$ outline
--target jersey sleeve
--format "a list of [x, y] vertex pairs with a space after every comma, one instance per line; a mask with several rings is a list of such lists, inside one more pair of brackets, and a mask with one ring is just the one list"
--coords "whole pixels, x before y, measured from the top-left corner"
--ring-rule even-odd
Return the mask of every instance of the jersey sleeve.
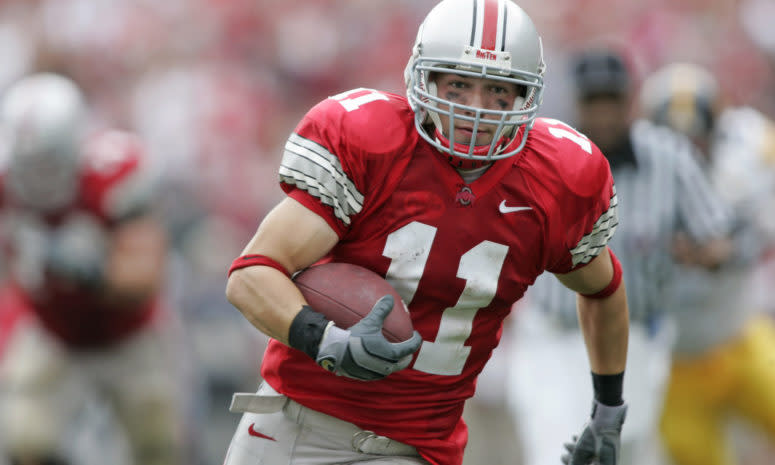
[[127, 132], [112, 130], [99, 133], [89, 138], [83, 148], [83, 163], [81, 201], [89, 209], [109, 223], [118, 223], [145, 213], [150, 209], [154, 196], [156, 183], [150, 167], [144, 147], [138, 137]]
[[279, 177], [282, 189], [289, 195], [324, 218], [341, 237], [351, 223], [354, 216], [361, 212], [364, 200], [363, 187], [363, 168], [341, 148], [340, 133], [334, 129], [334, 123], [328, 120], [324, 103], [314, 108], [305, 117], [287, 141], [279, 170]]
[[558, 171], [560, 181], [557, 185], [555, 210], [549, 220], [549, 230], [546, 271], [563, 274], [579, 268], [587, 264], [604, 250], [615, 231], [618, 223], [616, 190], [608, 162], [596, 146], [592, 143], [591, 154], [575, 152], [573, 157], [565, 157], [565, 162]]
[[[346, 100], [333, 97], [323, 101], [311, 109], [303, 118], [287, 141], [278, 174], [282, 189], [290, 196], [325, 219], [340, 237], [344, 236], [378, 189], [381, 179], [389, 175], [390, 166], [403, 144], [403, 119], [396, 116], [395, 106], [386, 94], [368, 89], [358, 89], [345, 94], [354, 96]], [[360, 97], [370, 103], [360, 107], [345, 104]]]

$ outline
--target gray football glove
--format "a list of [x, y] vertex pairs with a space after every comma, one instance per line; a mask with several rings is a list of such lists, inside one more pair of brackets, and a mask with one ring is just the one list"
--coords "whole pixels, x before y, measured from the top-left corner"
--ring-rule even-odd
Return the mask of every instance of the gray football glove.
[[603, 465], [619, 465], [620, 447], [620, 435], [626, 415], [627, 405], [613, 406], [607, 406], [594, 400], [592, 409], [591, 418], [579, 436], [573, 436], [573, 443], [564, 444], [568, 453], [562, 456], [562, 462], [566, 465], [586, 465], [590, 464]]
[[323, 368], [336, 374], [365, 381], [381, 379], [392, 373], [406, 368], [411, 361], [413, 353], [419, 349], [423, 339], [416, 330], [409, 340], [391, 344], [382, 334], [383, 322], [394, 306], [394, 298], [390, 295], [386, 295], [376, 302], [368, 315], [347, 330], [336, 327], [331, 323], [326, 329], [320, 344], [316, 362]]

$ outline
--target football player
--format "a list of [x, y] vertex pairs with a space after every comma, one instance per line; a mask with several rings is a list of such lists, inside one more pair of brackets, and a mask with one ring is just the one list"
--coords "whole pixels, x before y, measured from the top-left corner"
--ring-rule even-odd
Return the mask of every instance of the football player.
[[732, 206], [735, 219], [728, 261], [709, 271], [693, 266], [706, 260], [709, 254], [682, 234], [675, 238], [674, 253], [682, 265], [681, 279], [674, 281], [678, 334], [661, 422], [661, 433], [668, 452], [677, 465], [732, 465], [740, 463], [726, 433], [729, 412], [733, 412], [761, 428], [775, 445], [775, 371], [772, 358], [775, 353], [775, 323], [762, 311], [771, 302], [756, 301], [755, 275], [767, 252], [775, 247], [775, 223], [767, 212], [775, 211], [775, 124], [753, 108], [725, 106], [718, 83], [711, 73], [698, 65], [676, 62], [654, 72], [645, 82], [640, 96], [645, 114], [657, 123], [666, 125], [689, 136], [701, 150], [699, 160], [722, 199]]
[[[474, 394], [476, 379], [499, 340], [505, 316], [537, 276], [547, 269], [576, 293], [596, 388], [591, 417], [573, 447], [569, 463], [615, 465], [626, 408], [622, 395], [628, 332], [628, 313], [620, 265], [607, 244], [617, 225], [615, 189], [606, 158], [588, 138], [559, 120], [536, 118], [542, 101], [544, 61], [540, 38], [528, 15], [511, 0], [444, 0], [436, 5], [421, 24], [405, 73], [407, 97], [365, 88], [344, 91], [317, 104], [303, 118], [287, 141], [278, 176], [287, 197], [268, 214], [230, 270], [226, 296], [257, 328], [273, 338], [262, 360], [263, 383], [256, 394], [235, 394], [231, 410], [244, 412], [226, 456], [225, 465], [370, 463], [460, 465], [468, 433], [461, 416], [465, 401]], [[376, 325], [360, 324], [341, 329], [306, 304], [290, 276], [322, 259], [358, 264], [385, 276], [407, 303], [416, 334], [402, 343], [387, 343]], [[383, 319], [393, 303], [382, 299], [371, 310], [372, 318]], [[542, 384], [541, 374], [523, 382]]]
[[26, 76], [7, 89], [0, 107], [0, 126], [3, 131], [3, 157], [0, 174], [0, 204], [4, 257], [8, 270], [8, 281], [2, 292], [0, 313], [30, 315], [14, 328], [0, 366], [3, 405], [0, 409], [0, 434], [14, 464], [67, 464], [67, 458], [60, 445], [89, 396], [97, 394], [115, 408], [115, 416], [125, 427], [135, 463], [165, 465], [180, 464], [181, 410], [173, 374], [179, 365], [171, 313], [160, 300], [166, 248], [165, 231], [152, 212], [153, 189], [143, 145], [133, 134], [111, 129], [90, 134], [86, 132], [87, 107], [79, 88], [69, 79], [58, 74], [43, 73]]

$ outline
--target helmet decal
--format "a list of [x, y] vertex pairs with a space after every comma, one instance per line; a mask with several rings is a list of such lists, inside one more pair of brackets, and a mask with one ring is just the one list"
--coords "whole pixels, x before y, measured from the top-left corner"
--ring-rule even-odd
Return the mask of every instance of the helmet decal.
[[[470, 45], [483, 49], [490, 50], [504, 50], [505, 39], [506, 17], [505, 11], [502, 0], [474, 0], [474, 27], [472, 28], [471, 41]], [[499, 26], [502, 31], [499, 37], [498, 33]], [[477, 8], [477, 4], [481, 4], [482, 8]], [[500, 37], [500, 46], [496, 45]], [[502, 20], [498, 22], [499, 16], [502, 16]]]

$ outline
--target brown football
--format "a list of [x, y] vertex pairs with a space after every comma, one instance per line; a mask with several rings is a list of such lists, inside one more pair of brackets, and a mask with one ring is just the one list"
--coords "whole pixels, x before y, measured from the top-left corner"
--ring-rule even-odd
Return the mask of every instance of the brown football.
[[374, 305], [381, 297], [390, 294], [394, 296], [394, 307], [383, 323], [383, 333], [390, 342], [399, 342], [412, 338], [413, 328], [410, 316], [401, 298], [390, 284], [378, 274], [361, 266], [344, 263], [327, 263], [307, 268], [293, 277], [295, 283], [312, 308], [334, 322], [339, 327], [346, 329], [352, 326], [368, 314]]

